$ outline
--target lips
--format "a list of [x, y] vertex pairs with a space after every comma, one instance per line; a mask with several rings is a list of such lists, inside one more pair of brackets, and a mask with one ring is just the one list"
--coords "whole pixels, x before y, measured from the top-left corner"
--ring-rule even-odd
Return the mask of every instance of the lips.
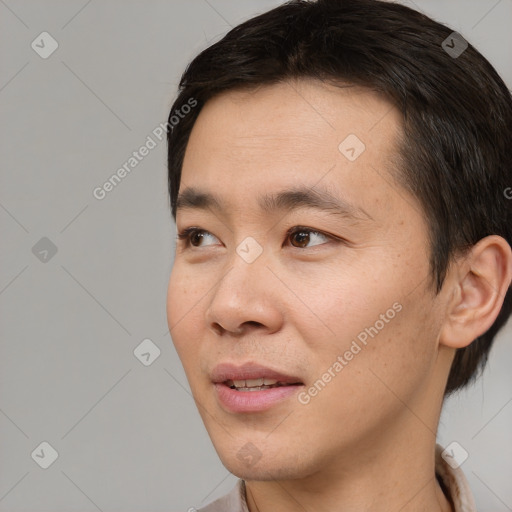
[[226, 362], [215, 367], [211, 374], [212, 383], [219, 403], [227, 412], [239, 414], [256, 413], [261, 413], [289, 400], [298, 393], [303, 384], [301, 378], [254, 363], [248, 363], [238, 366]]
[[211, 373], [212, 382], [216, 384], [224, 384], [239, 389], [261, 387], [267, 386], [271, 387], [302, 384], [300, 378], [293, 375], [288, 375], [261, 365], [253, 363], [248, 363], [238, 366], [228, 363], [224, 363], [216, 366]]

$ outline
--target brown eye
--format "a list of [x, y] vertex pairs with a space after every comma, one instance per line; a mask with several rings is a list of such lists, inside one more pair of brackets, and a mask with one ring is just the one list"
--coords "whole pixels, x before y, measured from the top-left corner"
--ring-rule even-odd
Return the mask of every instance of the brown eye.
[[[288, 238], [293, 241], [294, 239], [296, 243], [291, 242], [291, 245], [298, 248], [306, 248], [311, 247], [310, 243], [312, 239], [314, 240], [315, 237], [321, 237], [327, 240], [331, 238], [326, 235], [318, 231], [307, 228], [300, 227], [296, 227], [288, 232]], [[322, 243], [317, 243], [311, 246], [322, 245]]]
[[190, 246], [195, 247], [201, 247], [201, 244], [205, 238], [209, 236], [213, 237], [215, 236], [205, 230], [200, 229], [191, 227], [184, 230], [177, 235], [177, 239], [184, 241], [186, 248]]
[[293, 233], [292, 234], [290, 238], [293, 240], [297, 241], [297, 245], [291, 244], [302, 248], [306, 247], [309, 240], [309, 233], [306, 231], [297, 231]]
[[190, 242], [192, 246], [199, 246], [204, 236], [204, 233], [196, 230], [196, 231], [191, 233], [190, 236]]

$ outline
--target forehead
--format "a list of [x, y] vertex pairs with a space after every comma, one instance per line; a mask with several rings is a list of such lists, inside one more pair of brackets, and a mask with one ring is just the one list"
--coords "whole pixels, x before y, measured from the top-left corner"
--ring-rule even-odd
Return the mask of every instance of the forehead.
[[191, 187], [206, 192], [216, 191], [225, 196], [238, 196], [262, 205], [261, 197], [267, 192], [288, 189], [293, 185], [311, 189], [320, 185], [338, 196], [346, 196], [350, 192], [366, 191], [367, 195], [382, 184], [382, 180], [376, 180], [375, 171], [385, 173], [396, 152], [396, 138], [400, 130], [400, 114], [389, 103], [372, 92], [354, 87], [336, 87], [313, 80], [303, 80], [260, 87], [250, 91], [230, 91], [213, 98], [203, 108], [190, 135], [183, 164], [180, 191]]

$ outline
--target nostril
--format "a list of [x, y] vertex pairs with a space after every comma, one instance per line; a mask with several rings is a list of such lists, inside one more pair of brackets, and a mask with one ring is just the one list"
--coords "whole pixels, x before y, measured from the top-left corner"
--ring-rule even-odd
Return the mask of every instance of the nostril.
[[240, 336], [246, 333], [254, 328], [260, 328], [264, 325], [256, 321], [246, 321], [240, 326], [236, 329], [229, 329], [224, 327], [215, 321], [212, 325], [212, 328], [215, 330], [216, 334], [220, 335], [227, 332], [235, 336]]
[[215, 322], [212, 324], [212, 328], [217, 335], [222, 335], [225, 330], [221, 325]]
[[245, 321], [243, 325], [249, 325], [257, 327], [261, 327], [262, 325], [261, 323], [254, 321], [247, 321], [246, 323]]

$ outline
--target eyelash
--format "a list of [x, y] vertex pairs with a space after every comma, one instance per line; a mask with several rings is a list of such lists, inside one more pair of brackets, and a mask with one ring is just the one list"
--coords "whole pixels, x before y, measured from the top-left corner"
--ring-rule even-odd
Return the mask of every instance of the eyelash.
[[[286, 239], [289, 239], [289, 237], [296, 233], [300, 233], [305, 232], [312, 234], [318, 234], [332, 241], [341, 241], [341, 240], [320, 231], [304, 226], [295, 226], [286, 231]], [[206, 230], [200, 228], [194, 227], [190, 227], [183, 230], [177, 234], [176, 239], [183, 240], [185, 241], [184, 248], [188, 248], [191, 247], [191, 240], [192, 235], [198, 233], [205, 233], [214, 235]], [[309, 249], [307, 247], [302, 249]], [[323, 243], [318, 245], [324, 245]], [[193, 246], [192, 247], [201, 248]]]

